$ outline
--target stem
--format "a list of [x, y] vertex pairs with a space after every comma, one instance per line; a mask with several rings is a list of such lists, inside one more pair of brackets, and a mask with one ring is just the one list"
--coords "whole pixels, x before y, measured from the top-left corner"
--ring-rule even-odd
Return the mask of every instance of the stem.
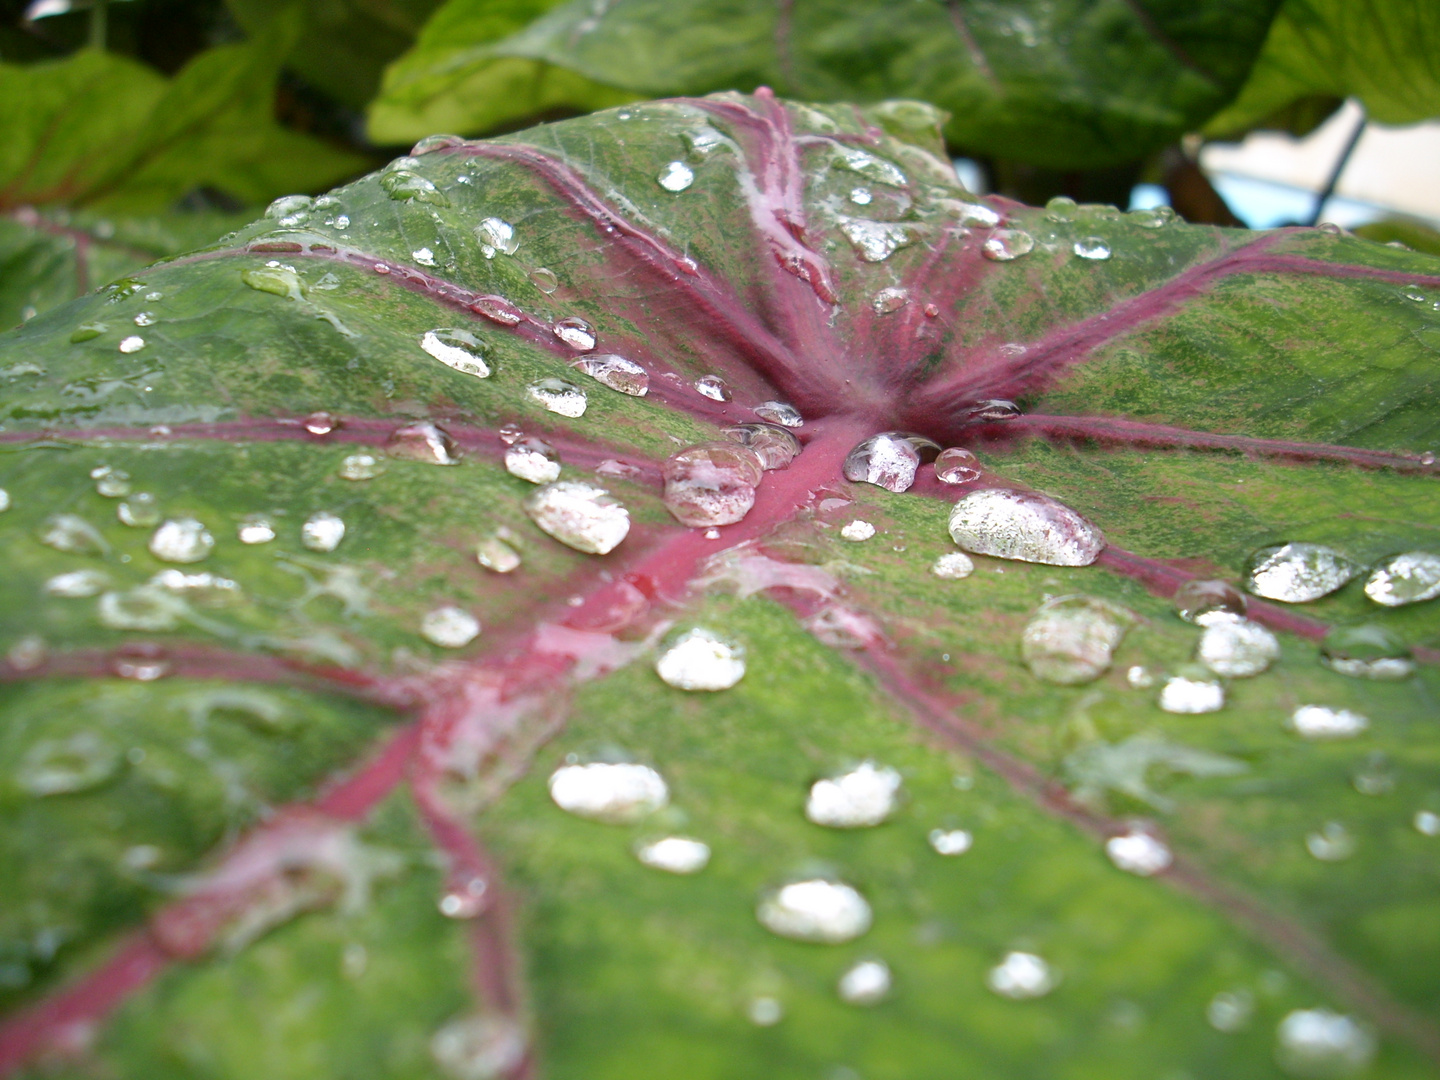
[[1311, 226], [1317, 225], [1325, 205], [1333, 195], [1341, 177], [1368, 124], [1368, 117], [1362, 112], [1361, 116], [1344, 148], [1335, 163], [1327, 182], [1316, 198], [1311, 216], [1305, 224]]
[[108, 31], [108, 0], [93, 0], [89, 24], [89, 43], [91, 47], [103, 52], [107, 49]]

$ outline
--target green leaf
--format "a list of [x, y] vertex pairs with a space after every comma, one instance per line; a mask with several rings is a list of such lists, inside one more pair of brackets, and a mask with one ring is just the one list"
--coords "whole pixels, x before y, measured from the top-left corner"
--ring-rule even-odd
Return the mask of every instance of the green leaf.
[[[1326, 230], [1239, 231], [1189, 226], [1162, 212], [975, 200], [957, 184], [915, 104], [810, 107], [763, 94], [637, 104], [484, 142], [441, 140], [321, 199], [285, 198], [238, 234], [43, 313], [0, 339], [0, 372], [29, 365], [0, 402], [0, 533], [9, 561], [0, 585], [0, 1072], [6, 1075], [438, 1080], [480, 1076], [894, 1077], [1431, 1076], [1440, 1050], [1439, 600], [1387, 607], [1365, 591], [1371, 570], [1402, 551], [1437, 554], [1437, 259]], [[1220, 678], [1195, 667], [1204, 629], [1177, 616], [1173, 594], [1190, 580], [1248, 581], [1256, 553], [1283, 543], [1327, 544], [1358, 573], [1344, 587], [1300, 604], [1250, 598], [1242, 633], [1275, 635], [1266, 671]], [[1042, 492], [1104, 531], [1104, 543], [1059, 509], [1038, 532], [1054, 563], [972, 553], [972, 572], [936, 575], [956, 503]], [[562, 481], [600, 485], [628, 511], [629, 532], [605, 555], [538, 528], [525, 437], [549, 443]], [[839, 882], [851, 923], [824, 922], [828, 945], [777, 935], [767, 897], [794, 881]], [[764, 474], [712, 447], [728, 426], [782, 416], [798, 409], [799, 456]], [[881, 823], [842, 828], [807, 805], [813, 784], [847, 773], [899, 794]], [[869, 474], [851, 451], [884, 432], [911, 432], [977, 455], [953, 485], [890, 441], [890, 475]], [[671, 663], [692, 629], [744, 651], [745, 669], [707, 668], [715, 692], [682, 689]], [[638, 793], [591, 818], [562, 810], [575, 777], [630, 777]], [[710, 862], [690, 875], [644, 865], [636, 853], [665, 836], [704, 841]], [[1160, 708], [1185, 680], [1223, 683], [1224, 707], [1198, 714]], [[869, 960], [889, 969], [889, 993], [842, 996], [841, 977]], [[642, 397], [591, 377], [619, 357], [649, 378]], [[1303, 737], [1305, 705], [1346, 711], [1328, 739]], [[1394, 679], [1360, 678], [1377, 648]]]
[[372, 138], [393, 143], [440, 131], [483, 132], [555, 109], [590, 110], [645, 96], [698, 93], [769, 85], [788, 95], [817, 101], [915, 98], [932, 102], [951, 113], [945, 136], [966, 150], [1054, 168], [1094, 168], [1132, 161], [1202, 123], [1242, 86], [1278, 4], [1217, 0], [1198, 5], [1146, 5], [1119, 0], [1050, 4], [916, 3], [880, 6], [849, 2], [789, 4], [624, 0], [597, 9], [587, 0], [556, 5], [544, 0], [497, 5], [476, 0], [448, 0], [411, 50], [392, 65], [368, 116]]
[[1229, 139], [1265, 123], [1277, 112], [1311, 97], [1359, 98], [1370, 119], [1387, 124], [1408, 124], [1440, 116], [1440, 10], [1423, 0], [1285, 0], [1254, 66], [1237, 99], [1204, 125], [1207, 135]]

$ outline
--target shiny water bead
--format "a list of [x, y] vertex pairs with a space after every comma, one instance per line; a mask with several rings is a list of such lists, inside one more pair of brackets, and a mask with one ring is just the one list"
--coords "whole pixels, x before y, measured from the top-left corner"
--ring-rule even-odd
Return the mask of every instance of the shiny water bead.
[[787, 467], [802, 450], [798, 440], [786, 427], [765, 423], [753, 423], [736, 425], [722, 429], [722, 433], [726, 438], [746, 446], [756, 454], [764, 470], [768, 471]]
[[1075, 255], [1083, 259], [1099, 261], [1107, 260], [1113, 255], [1109, 245], [1103, 238], [1091, 236], [1079, 239], [1074, 242], [1072, 249]]
[[515, 236], [514, 228], [511, 224], [499, 218], [490, 217], [482, 220], [474, 231], [484, 257], [491, 260], [497, 253], [512, 255], [518, 250], [519, 243]]
[[715, 375], [707, 375], [697, 378], [693, 384], [694, 389], [703, 396], [717, 402], [726, 402], [731, 400], [731, 394], [723, 379]]
[[973, 482], [981, 477], [983, 470], [978, 458], [974, 453], [964, 448], [954, 447], [942, 450], [936, 458], [933, 466], [937, 479], [944, 483], [953, 484]]
[[1036, 998], [1046, 995], [1058, 985], [1058, 978], [1048, 963], [1037, 955], [1028, 952], [1012, 951], [1006, 955], [998, 965], [990, 970], [986, 978], [987, 986], [996, 994], [1016, 1000]]
[[441, 328], [428, 331], [421, 338], [421, 349], [435, 359], [457, 371], [480, 378], [490, 377], [491, 369], [484, 357], [484, 346], [478, 337], [468, 330], [456, 328]]
[[756, 916], [761, 925], [779, 936], [795, 940], [825, 944], [842, 944], [863, 935], [872, 924], [872, 912], [866, 899], [852, 886], [840, 882], [817, 878], [788, 884], [764, 896], [757, 907]]
[[426, 613], [420, 624], [420, 635], [433, 644], [446, 648], [460, 648], [474, 640], [481, 632], [480, 622], [469, 612], [454, 606], [445, 606]]
[[62, 513], [46, 518], [37, 536], [40, 542], [63, 553], [97, 556], [108, 552], [108, 545], [99, 532], [85, 520], [74, 514]]
[[146, 343], [142, 336], [132, 335], [122, 339], [119, 344], [118, 349], [121, 353], [128, 354], [133, 354], [143, 349]]
[[318, 436], [324, 436], [331, 433], [341, 426], [341, 421], [330, 412], [321, 410], [310, 413], [302, 421], [302, 425], [308, 434]]
[[133, 321], [135, 325], [142, 327], [153, 325], [158, 321], [155, 315], [151, 312], [141, 312], [134, 316]]
[[477, 562], [484, 568], [496, 573], [511, 573], [521, 565], [521, 556], [511, 544], [498, 535], [493, 535], [479, 542], [476, 551]]
[[510, 474], [534, 484], [543, 484], [557, 480], [561, 472], [561, 465], [558, 453], [553, 447], [539, 438], [527, 437], [520, 439], [507, 448], [504, 458], [505, 468]]
[[778, 1024], [784, 1017], [784, 1007], [780, 1000], [768, 995], [761, 995], [752, 999], [747, 1006], [746, 1013], [751, 1022], [757, 1026], [768, 1027]]
[[1139, 876], [1148, 877], [1163, 871], [1171, 865], [1173, 858], [1171, 851], [1161, 840], [1149, 833], [1138, 829], [1132, 829], [1127, 833], [1109, 838], [1105, 846], [1107, 856], [1118, 869]]
[[427, 267], [433, 267], [437, 265], [433, 251], [427, 247], [422, 247], [411, 252], [412, 259], [419, 265]]
[[872, 538], [876, 533], [875, 526], [869, 522], [861, 519], [855, 519], [841, 528], [840, 534], [843, 539], [852, 542], [863, 542]]
[[878, 766], [868, 761], [835, 777], [819, 780], [812, 785], [806, 802], [805, 815], [814, 824], [835, 828], [856, 828], [879, 825], [895, 810], [902, 781], [899, 773], [891, 768]]
[[497, 429], [497, 435], [501, 442], [507, 446], [512, 445], [524, 435], [524, 431], [518, 424], [511, 422], [507, 422]]
[[911, 242], [909, 230], [902, 224], [847, 217], [840, 222], [841, 230], [862, 260], [873, 263], [884, 261], [897, 250]]
[[96, 490], [99, 495], [109, 498], [116, 498], [123, 497], [129, 494], [131, 490], [129, 473], [106, 466], [101, 466], [91, 470], [90, 477], [96, 481]]
[[974, 402], [968, 409], [969, 420], [991, 423], [1008, 421], [1021, 415], [1021, 410], [1015, 402], [1005, 399], [988, 399]]
[[628, 511], [603, 488], [579, 481], [558, 481], [542, 486], [526, 498], [523, 505], [525, 512], [548, 535], [577, 551], [605, 555], [621, 543], [629, 532], [630, 522]]
[[931, 565], [931, 572], [934, 576], [947, 580], [958, 580], [968, 577], [974, 570], [974, 563], [964, 552], [951, 552], [938, 557]]
[[380, 179], [380, 186], [393, 201], [412, 201], [439, 206], [450, 206], [450, 200], [432, 181], [418, 174], [405, 169], [384, 172]]
[[1322, 663], [1333, 671], [1351, 677], [1385, 681], [1405, 679], [1413, 673], [1415, 665], [1409, 648], [1388, 629], [1376, 625], [1336, 626], [1324, 638], [1320, 647]]
[[336, 515], [322, 511], [314, 514], [303, 523], [301, 531], [301, 542], [308, 549], [318, 552], [330, 552], [336, 549], [345, 535], [346, 529], [344, 521]]
[[985, 257], [995, 261], [1010, 261], [1021, 257], [1032, 251], [1035, 245], [1034, 238], [1026, 231], [1015, 229], [996, 229], [983, 243], [982, 252]]
[[1225, 699], [1224, 685], [1212, 677], [1202, 668], [1170, 676], [1163, 683], [1159, 697], [1159, 706], [1164, 711], [1177, 714], [1201, 714], [1217, 711], [1223, 707]]
[[856, 187], [851, 190], [848, 197], [851, 203], [858, 205], [869, 205], [873, 200], [873, 196], [869, 189], [862, 187]]
[[157, 497], [151, 493], [139, 492], [130, 496], [116, 506], [117, 518], [122, 524], [132, 527], [150, 527], [159, 523], [162, 515]]
[[803, 418], [795, 407], [787, 403], [776, 401], [766, 401], [755, 407], [752, 411], [763, 420], [788, 428], [797, 428], [803, 426]]
[[857, 962], [840, 977], [837, 986], [837, 992], [842, 1001], [852, 1005], [867, 1006], [879, 1003], [889, 994], [892, 986], [892, 976], [889, 968], [882, 960], [866, 959]]
[[1180, 586], [1174, 594], [1172, 602], [1176, 615], [1188, 622], [1204, 625], [1211, 616], [1244, 616], [1247, 609], [1247, 601], [1243, 593], [1228, 582], [1217, 580], [1191, 580]]
[[637, 845], [635, 851], [637, 859], [644, 865], [671, 873], [685, 875], [697, 873], [707, 865], [711, 854], [709, 846], [702, 841], [678, 836], [671, 836]]
[[1086, 566], [1094, 562], [1106, 543], [1100, 530], [1068, 507], [1043, 494], [999, 489], [984, 489], [969, 493], [954, 506], [949, 517], [949, 533], [956, 543], [968, 552], [1030, 562], [1066, 566]]
[[1237, 616], [1211, 613], [1203, 617], [1207, 620], [1197, 648], [1197, 659], [1216, 674], [1231, 678], [1256, 676], [1266, 670], [1280, 655], [1280, 645], [1274, 634], [1262, 625]]
[[434, 134], [425, 137], [415, 143], [410, 152], [410, 156], [417, 157], [441, 150], [465, 145], [465, 139], [461, 136], [450, 134]]
[[677, 193], [686, 190], [694, 182], [694, 173], [685, 163], [678, 161], [671, 161], [665, 166], [657, 177], [657, 181], [662, 188], [673, 193]]
[[1440, 595], [1440, 555], [1428, 552], [1416, 551], [1393, 556], [1385, 560], [1375, 568], [1365, 586], [1365, 593], [1375, 603], [1392, 607], [1429, 600]]
[[554, 335], [568, 347], [578, 352], [587, 352], [595, 348], [597, 339], [594, 329], [588, 322], [578, 317], [571, 316], [556, 321], [551, 328]]
[[445, 429], [431, 422], [425, 421], [401, 427], [393, 432], [386, 442], [385, 451], [392, 458], [446, 466], [457, 465], [460, 459], [459, 449]]
[[0, 512], [4, 512], [9, 510], [11, 506], [11, 496], [7, 490], [0, 488]]
[[883, 432], [861, 442], [850, 451], [842, 466], [843, 475], [851, 481], [869, 483], [900, 494], [911, 487], [923, 455], [936, 453], [940, 447], [929, 440], [901, 432]]
[[640, 365], [618, 354], [591, 354], [571, 361], [571, 366], [608, 387], [621, 393], [642, 398], [648, 393], [650, 382], [649, 373]]
[[883, 315], [892, 313], [899, 310], [909, 303], [909, 295], [908, 290], [898, 287], [888, 287], [879, 291], [873, 298], [871, 302], [872, 310], [877, 314]]
[[242, 592], [238, 583], [232, 579], [206, 572], [187, 573], [171, 567], [152, 576], [147, 584], [151, 587], [161, 589], [206, 607], [227, 607], [242, 599]]
[[458, 1017], [449, 1021], [435, 1032], [430, 1041], [429, 1048], [431, 1056], [443, 1075], [450, 1080], [502, 1080], [515, 1074], [529, 1053], [529, 1045], [523, 1028], [515, 1019], [501, 1015], [487, 1014]]
[[866, 151], [856, 148], [848, 148], [840, 147], [838, 151], [836, 164], [843, 168], [864, 176], [872, 181], [894, 187], [903, 187], [908, 183], [905, 174], [894, 164]]
[[1001, 224], [1003, 219], [1000, 213], [983, 204], [957, 200], [944, 200], [944, 206], [954, 213], [960, 225], [984, 228], [992, 228]]
[[1297, 1077], [1324, 1080], [1355, 1075], [1363, 1071], [1375, 1057], [1377, 1046], [1373, 1033], [1354, 1018], [1325, 1009], [1293, 1010], [1283, 1018], [1277, 1030], [1277, 1061], [1286, 1072]]
[[1254, 1010], [1254, 995], [1245, 988], [1234, 991], [1222, 991], [1215, 994], [1206, 1006], [1206, 1018], [1210, 1025], [1218, 1031], [1231, 1033], [1243, 1030], [1251, 1020]]
[[277, 535], [271, 521], [262, 515], [250, 515], [243, 519], [237, 526], [237, 536], [241, 543], [252, 545], [266, 543], [273, 541]]
[[1167, 206], [1133, 210], [1126, 215], [1127, 219], [1143, 228], [1154, 229], [1162, 228], [1175, 219], [1175, 213], [1171, 207]]
[[561, 809], [578, 816], [613, 824], [633, 823], [662, 808], [668, 803], [668, 786], [657, 771], [641, 764], [593, 762], [586, 764], [569, 764], [558, 769], [550, 776], [548, 784], [551, 798]]
[[1316, 705], [1303, 705], [1294, 710], [1287, 725], [1304, 738], [1314, 740], [1329, 740], [1354, 738], [1369, 728], [1369, 720], [1361, 714], [1348, 710]]
[[969, 851], [973, 843], [973, 836], [969, 831], [961, 829], [947, 830], [937, 828], [930, 831], [927, 837], [928, 843], [935, 852], [944, 856], [955, 856]]
[[182, 600], [161, 589], [147, 586], [142, 586], [122, 592], [105, 592], [99, 598], [96, 609], [99, 620], [103, 626], [113, 629], [161, 632], [176, 629], [182, 616], [186, 614], [186, 606]]
[[109, 587], [110, 581], [109, 576], [102, 571], [94, 569], [82, 569], [57, 575], [47, 580], [44, 586], [45, 593], [52, 596], [67, 598], [83, 598], [97, 595]]
[[1347, 558], [1331, 548], [1317, 544], [1300, 542], [1265, 548], [1252, 556], [1247, 581], [1248, 590], [1264, 598], [1289, 603], [1301, 603], [1315, 600], [1339, 589], [1355, 576], [1358, 568]]
[[338, 477], [351, 481], [363, 481], [372, 479], [382, 474], [384, 470], [384, 464], [380, 459], [371, 453], [363, 451], [348, 455], [343, 459], [338, 470]]
[[553, 294], [559, 288], [559, 281], [557, 275], [551, 270], [545, 267], [537, 267], [529, 272], [528, 277], [532, 284], [543, 293], [547, 295]]
[[550, 412], [572, 418], [577, 418], [583, 415], [587, 406], [587, 399], [583, 390], [567, 381], [552, 377], [543, 379], [527, 387], [527, 395], [534, 401]]
[[283, 227], [292, 228], [306, 223], [314, 206], [314, 198], [301, 194], [281, 196], [275, 199], [267, 206], [264, 215], [267, 219], [273, 220]]
[[1430, 811], [1422, 810], [1416, 812], [1412, 820], [1413, 827], [1423, 835], [1432, 837], [1440, 835], [1440, 814]]
[[657, 658], [655, 669], [660, 678], [670, 686], [689, 691], [720, 691], [735, 686], [746, 673], [745, 649], [741, 645], [731, 642], [704, 628], [692, 628], [679, 636]]
[[1153, 687], [1155, 679], [1150, 670], [1142, 665], [1133, 665], [1126, 670], [1126, 682], [1131, 688], [1140, 689], [1147, 689]]
[[488, 884], [484, 878], [479, 876], [472, 876], [464, 881], [453, 880], [437, 904], [440, 913], [448, 918], [455, 919], [476, 919], [488, 909]]
[[1045, 602], [1026, 625], [1021, 638], [1021, 657], [1034, 675], [1047, 682], [1060, 685], [1075, 685], [1092, 681], [1108, 670], [1115, 650], [1134, 621], [1131, 613], [1105, 600], [1087, 596], [1065, 596]]
[[1354, 839], [1341, 822], [1332, 821], [1324, 824], [1320, 830], [1306, 834], [1305, 846], [1313, 857], [1321, 861], [1342, 861], [1353, 855], [1356, 847]]
[[37, 797], [73, 794], [95, 788], [114, 777], [122, 767], [123, 761], [119, 748], [95, 732], [83, 731], [64, 739], [44, 740], [33, 744], [23, 755], [13, 779], [24, 792]]
[[1063, 224], [1072, 221], [1077, 209], [1077, 204], [1073, 198], [1063, 195], [1057, 195], [1048, 200], [1046, 204], [1046, 219]]
[[673, 516], [685, 525], [701, 528], [732, 524], [743, 519], [755, 502], [755, 490], [764, 472], [759, 456], [746, 447], [726, 442], [703, 444], [685, 449], [667, 459], [663, 467], [664, 483], [663, 501]]

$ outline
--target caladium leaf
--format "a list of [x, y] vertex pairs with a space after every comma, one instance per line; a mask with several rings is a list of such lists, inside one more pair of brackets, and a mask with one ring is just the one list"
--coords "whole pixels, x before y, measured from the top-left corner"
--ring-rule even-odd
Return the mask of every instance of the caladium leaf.
[[262, 1077], [688, 1076], [1429, 1075], [1435, 1060], [1439, 800], [1433, 708], [1440, 626], [1428, 583], [1437, 556], [1435, 330], [1440, 263], [1322, 229], [1258, 234], [1187, 226], [1162, 213], [974, 199], [926, 146], [885, 133], [897, 108], [805, 107], [762, 94], [640, 104], [483, 143], [442, 138], [323, 199], [287, 198], [237, 234], [38, 317], [2, 339], [0, 361], [44, 368], [4, 399], [3, 786], [0, 1062], [9, 1074]]
[[448, 0], [411, 50], [392, 65], [369, 113], [370, 134], [379, 142], [414, 139], [439, 129], [481, 133], [558, 108], [590, 111], [628, 98], [772, 85], [795, 97], [824, 101], [911, 97], [936, 103], [951, 113], [945, 135], [966, 150], [1054, 168], [1093, 168], [1129, 162], [1193, 129], [1228, 102], [1245, 81], [1279, 1], [1214, 0], [1188, 5], [1141, 4], [1122, 0], [994, 3], [957, 0], [879, 6], [861, 2], [787, 3], [627, 0], [596, 6], [588, 0], [559, 4], [537, 0], [498, 5], [480, 0]]

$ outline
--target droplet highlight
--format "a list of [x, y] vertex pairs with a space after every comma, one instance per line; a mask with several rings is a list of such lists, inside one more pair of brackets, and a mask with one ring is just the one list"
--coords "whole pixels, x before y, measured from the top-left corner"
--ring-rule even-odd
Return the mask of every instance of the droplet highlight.
[[1043, 494], [999, 489], [984, 489], [967, 494], [953, 507], [949, 520], [949, 533], [956, 543], [968, 552], [1022, 561], [1064, 566], [1083, 566], [1092, 564], [1106, 545], [1101, 531], [1071, 509]]

